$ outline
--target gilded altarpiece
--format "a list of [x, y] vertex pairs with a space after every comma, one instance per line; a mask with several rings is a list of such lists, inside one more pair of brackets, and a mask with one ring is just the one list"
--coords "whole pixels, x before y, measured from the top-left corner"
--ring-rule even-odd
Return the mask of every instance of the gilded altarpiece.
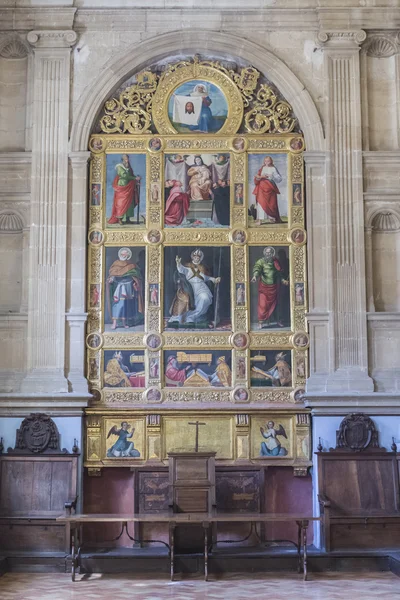
[[303, 164], [304, 140], [291, 107], [254, 67], [236, 67], [197, 57], [140, 73], [106, 103], [96, 131], [91, 137], [90, 189], [89, 193], [87, 374], [93, 399], [87, 412], [86, 465], [95, 473], [100, 467], [165, 461], [169, 450], [194, 450], [196, 436], [201, 450], [215, 450], [217, 461], [228, 464], [250, 462], [291, 465], [302, 474], [310, 463], [310, 423], [303, 401], [308, 359], [306, 253]]

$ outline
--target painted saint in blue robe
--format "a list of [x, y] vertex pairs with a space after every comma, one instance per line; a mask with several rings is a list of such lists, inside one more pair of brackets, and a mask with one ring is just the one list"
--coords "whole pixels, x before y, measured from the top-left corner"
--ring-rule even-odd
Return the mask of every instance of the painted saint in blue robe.
[[111, 446], [107, 452], [107, 457], [113, 458], [116, 457], [140, 457], [140, 452], [136, 449], [135, 449], [133, 441], [131, 441], [135, 430], [133, 429], [129, 433], [130, 425], [126, 422], [122, 422], [119, 431], [115, 425], [111, 428], [108, 434], [107, 439], [112, 435], [118, 436], [117, 441]]
[[261, 443], [260, 452], [260, 456], [286, 456], [287, 452], [286, 448], [282, 447], [278, 437], [279, 436], [287, 437], [285, 430], [281, 424], [276, 430], [274, 421], [269, 421], [266, 428], [260, 427], [261, 434], [267, 441]]
[[202, 102], [199, 120], [197, 125], [192, 125], [188, 127], [192, 130], [205, 133], [209, 133], [215, 131], [215, 127], [214, 120], [212, 112], [210, 108], [212, 101], [208, 94], [206, 86], [203, 84], [197, 84], [194, 88], [193, 92], [191, 93], [191, 97], [202, 96]]

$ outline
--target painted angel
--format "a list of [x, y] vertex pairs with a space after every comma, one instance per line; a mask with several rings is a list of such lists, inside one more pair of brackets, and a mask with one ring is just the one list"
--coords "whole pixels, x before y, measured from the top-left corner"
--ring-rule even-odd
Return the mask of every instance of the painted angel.
[[284, 427], [280, 423], [278, 428], [275, 428], [275, 424], [273, 421], [269, 421], [266, 428], [260, 427], [261, 434], [266, 441], [261, 443], [260, 456], [287, 456], [287, 449], [281, 446], [278, 436], [282, 436], [287, 439], [287, 436]]
[[134, 427], [130, 433], [129, 430], [131, 426], [126, 422], [121, 422], [121, 428], [119, 429], [115, 425], [108, 431], [107, 440], [112, 435], [118, 436], [117, 441], [111, 446], [107, 452], [107, 457], [113, 458], [114, 457], [140, 457], [140, 452], [134, 448], [134, 442], [130, 441], [133, 436], [135, 430]]

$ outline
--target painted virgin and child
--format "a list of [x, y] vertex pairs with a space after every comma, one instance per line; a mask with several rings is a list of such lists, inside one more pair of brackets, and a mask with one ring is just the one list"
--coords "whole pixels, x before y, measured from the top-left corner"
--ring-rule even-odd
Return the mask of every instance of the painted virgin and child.
[[183, 156], [179, 155], [167, 157], [165, 171], [166, 181], [165, 185], [166, 189], [165, 194], [166, 200], [164, 218], [166, 225], [175, 226], [180, 225], [185, 222], [190, 206], [191, 201], [200, 203], [203, 201], [212, 200], [212, 210], [210, 210], [210, 218], [217, 225], [229, 225], [230, 219], [230, 165], [229, 156], [219, 154], [211, 165], [206, 165], [200, 155], [194, 156], [194, 164], [189, 166]]
[[128, 248], [121, 248], [118, 253], [118, 259], [111, 264], [106, 282], [106, 296], [108, 312], [112, 321], [111, 329], [115, 329], [119, 326], [126, 328], [144, 324], [144, 307], [143, 278], [141, 270], [137, 264], [131, 261], [132, 251]]

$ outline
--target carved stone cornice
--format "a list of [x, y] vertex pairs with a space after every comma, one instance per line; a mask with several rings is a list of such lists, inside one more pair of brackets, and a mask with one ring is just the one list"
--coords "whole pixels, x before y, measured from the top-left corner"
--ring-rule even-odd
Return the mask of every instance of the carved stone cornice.
[[34, 48], [68, 48], [73, 46], [77, 40], [77, 35], [75, 31], [71, 30], [36, 30], [28, 32], [27, 40]]
[[394, 393], [374, 392], [372, 393], [361, 393], [357, 394], [345, 393], [340, 394], [322, 393], [315, 394], [311, 393], [307, 393], [305, 400], [305, 406], [311, 409], [311, 414], [313, 417], [320, 416], [333, 416], [338, 415], [345, 416], [347, 412], [354, 411], [367, 411], [369, 415], [400, 415], [400, 393]]
[[322, 46], [336, 48], [350, 48], [354, 49], [359, 48], [362, 43], [366, 40], [367, 35], [364, 30], [321, 30], [317, 36], [317, 41], [321, 47]]

